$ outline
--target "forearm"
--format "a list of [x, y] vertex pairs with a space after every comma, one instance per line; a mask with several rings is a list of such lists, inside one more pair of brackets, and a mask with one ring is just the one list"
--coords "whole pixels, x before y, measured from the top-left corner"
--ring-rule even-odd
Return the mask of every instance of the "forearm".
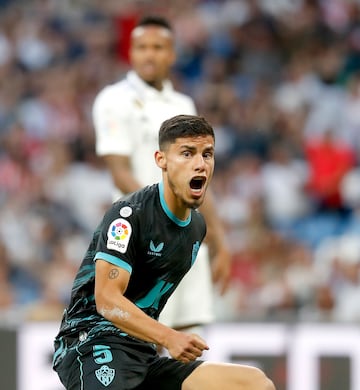
[[124, 332], [139, 339], [158, 345], [165, 347], [173, 358], [185, 362], [192, 361], [201, 356], [203, 350], [208, 348], [206, 342], [198, 336], [194, 334], [190, 334], [179, 332], [160, 323], [147, 315], [129, 300], [123, 296], [119, 297], [116, 293], [116, 295], [109, 295], [113, 298], [108, 299], [100, 304], [97, 304], [97, 308], [100, 314], [105, 318], [109, 320], [116, 326]]
[[229, 287], [231, 274], [231, 253], [226, 240], [226, 236], [224, 226], [221, 222], [220, 217], [216, 211], [212, 194], [208, 191], [206, 199], [201, 210], [200, 210], [203, 214], [207, 224], [207, 234], [205, 240], [208, 246], [211, 263], [212, 279], [214, 283], [218, 285], [220, 294], [224, 294]]
[[127, 298], [120, 294], [107, 294], [106, 298], [99, 300], [102, 302], [97, 304], [97, 310], [102, 316], [113, 323], [117, 327], [127, 334], [145, 341], [164, 346], [166, 349], [168, 346], [167, 340], [176, 331], [160, 323], [147, 315]]
[[225, 231], [222, 223], [220, 223], [220, 217], [217, 213], [214, 203], [214, 198], [212, 193], [209, 190], [206, 195], [205, 199], [201, 207], [200, 206], [200, 211], [203, 215], [205, 219], [207, 226], [207, 232], [205, 240], [209, 248], [210, 255], [213, 256], [219, 251], [227, 247], [225, 240]]
[[116, 155], [105, 155], [104, 160], [111, 174], [114, 184], [122, 193], [127, 194], [136, 191], [141, 188], [141, 184], [137, 181], [132, 171], [130, 158], [126, 156]]
[[114, 173], [112, 175], [114, 184], [123, 194], [127, 194], [138, 190], [141, 188], [140, 183], [134, 178], [133, 174], [129, 171]]

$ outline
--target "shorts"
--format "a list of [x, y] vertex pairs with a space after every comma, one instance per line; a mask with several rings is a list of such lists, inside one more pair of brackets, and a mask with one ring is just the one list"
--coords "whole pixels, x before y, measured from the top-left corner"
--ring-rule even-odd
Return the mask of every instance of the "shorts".
[[214, 310], [213, 282], [212, 282], [210, 264], [208, 253], [208, 249], [206, 245], [202, 244], [199, 251], [195, 262], [191, 269], [185, 276], [167, 302], [160, 315], [159, 321], [168, 326], [173, 328], [199, 325], [203, 325], [213, 322], [215, 317]]
[[56, 359], [54, 368], [66, 390], [128, 390], [132, 389], [141, 390], [157, 389], [162, 390], [181, 390], [182, 382], [204, 361], [198, 360], [188, 363], [183, 363], [167, 357], [161, 357], [157, 354], [156, 349], [153, 345], [130, 337], [107, 334], [97, 336], [93, 339], [82, 342], [63, 339], [54, 343], [57, 350], [61, 349], [61, 358]]

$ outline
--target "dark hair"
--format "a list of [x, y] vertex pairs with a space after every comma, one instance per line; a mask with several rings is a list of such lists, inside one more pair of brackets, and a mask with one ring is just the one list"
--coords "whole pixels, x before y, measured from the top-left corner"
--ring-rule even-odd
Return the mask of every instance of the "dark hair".
[[215, 140], [214, 130], [210, 124], [203, 117], [192, 115], [178, 115], [164, 121], [161, 126], [159, 132], [158, 140], [160, 149], [163, 150], [167, 145], [175, 142], [177, 138], [184, 138], [189, 137], [204, 136], [209, 135]]
[[156, 26], [165, 28], [171, 31], [172, 31], [172, 28], [168, 20], [163, 17], [159, 16], [145, 16], [137, 23], [136, 27], [152, 26]]

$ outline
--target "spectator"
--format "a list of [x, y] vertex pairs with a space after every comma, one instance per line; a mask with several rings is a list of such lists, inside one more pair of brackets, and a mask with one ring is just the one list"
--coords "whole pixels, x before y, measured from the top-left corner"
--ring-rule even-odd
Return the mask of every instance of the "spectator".
[[305, 143], [305, 156], [306, 160], [309, 165], [309, 178], [307, 188], [318, 210], [322, 211], [343, 211], [344, 205], [341, 193], [341, 182], [345, 175], [355, 166], [356, 160], [354, 149], [336, 138], [334, 129], [330, 128], [321, 136], [309, 138]]

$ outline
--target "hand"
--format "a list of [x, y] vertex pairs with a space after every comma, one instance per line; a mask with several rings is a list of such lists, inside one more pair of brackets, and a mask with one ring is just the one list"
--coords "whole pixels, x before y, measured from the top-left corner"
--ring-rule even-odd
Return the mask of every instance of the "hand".
[[224, 246], [216, 252], [212, 258], [211, 263], [212, 279], [214, 283], [218, 285], [220, 294], [223, 295], [227, 290], [230, 284], [231, 274], [231, 254], [229, 250]]
[[172, 336], [168, 341], [168, 345], [166, 347], [171, 357], [182, 362], [187, 363], [195, 360], [202, 355], [203, 350], [208, 350], [209, 348], [204, 340], [199, 336], [195, 334], [191, 334], [175, 331]]

